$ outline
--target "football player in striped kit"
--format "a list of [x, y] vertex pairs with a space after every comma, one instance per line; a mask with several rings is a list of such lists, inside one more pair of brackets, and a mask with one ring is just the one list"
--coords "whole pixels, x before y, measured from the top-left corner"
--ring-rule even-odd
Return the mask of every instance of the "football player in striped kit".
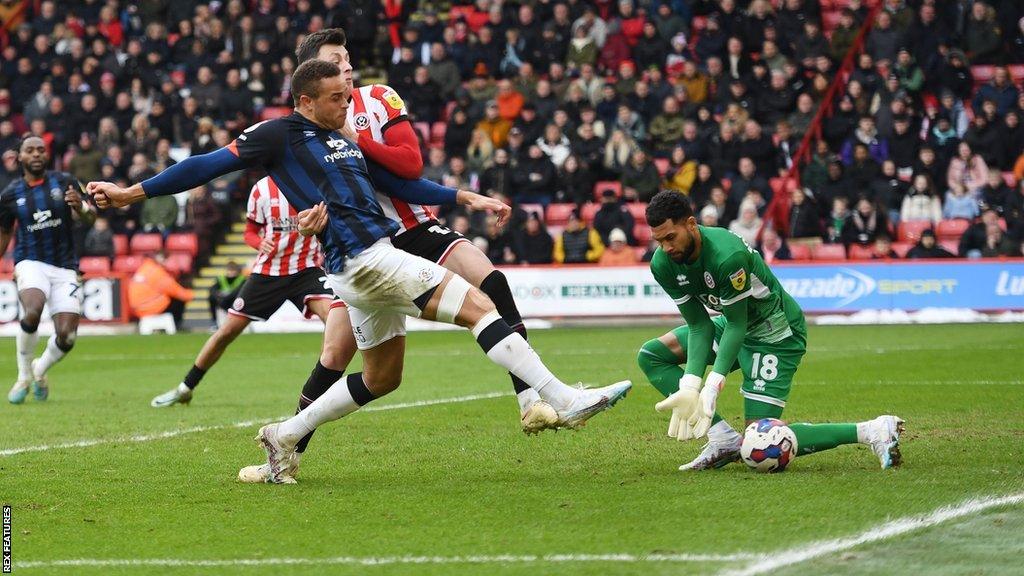
[[[78, 219], [90, 225], [96, 215], [83, 200], [81, 184], [70, 174], [46, 170], [50, 157], [45, 143], [40, 137], [30, 136], [21, 141], [18, 158], [22, 169], [22, 177], [11, 182], [0, 194], [0, 255], [5, 253], [12, 237], [16, 234], [15, 273], [19, 298], [23, 311], [16, 339], [18, 377], [7, 398], [13, 404], [23, 404], [31, 384], [34, 400], [46, 401], [49, 390], [46, 374], [49, 369], [63, 358], [74, 346], [82, 309], [82, 287], [78, 277], [78, 263], [73, 232], [73, 222]], [[38, 338], [37, 331], [43, 309], [48, 304], [55, 331], [49, 339], [42, 357], [33, 359]]]
[[301, 236], [298, 229], [298, 211], [292, 206], [271, 177], [267, 176], [258, 181], [252, 188], [247, 203], [246, 243], [258, 251], [249, 276], [228, 313], [228, 318], [206, 342], [189, 371], [178, 386], [152, 399], [151, 406], [158, 408], [189, 403], [199, 382], [219, 359], [228, 346], [254, 321], [265, 321], [289, 300], [309, 318], [314, 314], [325, 322], [334, 297], [332, 291], [326, 285], [326, 276], [320, 265], [322, 258], [320, 245], [314, 236]]

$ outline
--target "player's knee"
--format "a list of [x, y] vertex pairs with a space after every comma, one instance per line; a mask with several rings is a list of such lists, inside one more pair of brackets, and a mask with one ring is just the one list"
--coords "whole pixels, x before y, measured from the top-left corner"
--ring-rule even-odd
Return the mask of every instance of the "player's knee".
[[64, 332], [56, 334], [55, 343], [60, 350], [66, 353], [70, 351], [75, 345], [77, 338], [77, 332]]
[[332, 370], [345, 371], [349, 362], [354, 355], [354, 350], [346, 350], [344, 345], [329, 344], [324, 346], [320, 359], [320, 364], [326, 368]]
[[658, 339], [653, 339], [646, 342], [641, 348], [638, 354], [637, 361], [640, 368], [646, 375], [650, 375], [654, 371], [668, 365], [677, 365], [678, 361], [672, 355], [666, 346]]
[[24, 309], [21, 321], [22, 327], [27, 332], [34, 333], [38, 328], [41, 318], [42, 312], [42, 308], [28, 307]]

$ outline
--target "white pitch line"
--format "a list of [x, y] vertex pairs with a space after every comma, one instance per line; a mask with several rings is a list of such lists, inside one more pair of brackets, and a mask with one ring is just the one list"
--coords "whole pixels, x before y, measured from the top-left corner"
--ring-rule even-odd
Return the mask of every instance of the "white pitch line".
[[939, 508], [927, 514], [902, 518], [887, 522], [854, 536], [799, 545], [789, 549], [762, 555], [756, 560], [743, 568], [721, 572], [719, 576], [754, 576], [775, 571], [779, 569], [823, 556], [851, 549], [864, 544], [884, 540], [910, 532], [930, 527], [951, 520], [975, 514], [994, 507], [1019, 504], [1024, 503], [1024, 492], [1009, 495], [982, 497]]
[[361, 566], [406, 565], [495, 564], [554, 563], [669, 563], [732, 562], [751, 559], [754, 555], [741, 553], [727, 555], [705, 554], [582, 554], [427, 556], [357, 557], [224, 559], [202, 560], [174, 559], [77, 559], [17, 562], [14, 567], [20, 569], [62, 567], [219, 567], [244, 566], [317, 565], [354, 565]]
[[[7, 457], [25, 453], [65, 449], [90, 447], [98, 445], [117, 443], [139, 443], [176, 437], [181, 435], [225, 429], [242, 428], [250, 427], [288, 418], [291, 414], [277, 417], [242, 421], [228, 424], [190, 427], [148, 434], [135, 435], [127, 437], [89, 439], [64, 443], [30, 446], [0, 450], [0, 457]], [[360, 412], [370, 412], [391, 410], [457, 403], [484, 399], [488, 399], [511, 395], [507, 392], [494, 392], [483, 394], [478, 394], [449, 398], [370, 406]]]

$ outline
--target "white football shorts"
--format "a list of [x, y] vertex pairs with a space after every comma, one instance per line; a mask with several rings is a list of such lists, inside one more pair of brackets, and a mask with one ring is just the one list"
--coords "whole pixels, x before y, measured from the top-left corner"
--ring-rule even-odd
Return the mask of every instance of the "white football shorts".
[[83, 293], [82, 285], [79, 281], [77, 271], [34, 260], [22, 260], [15, 265], [16, 284], [19, 291], [33, 288], [41, 290], [46, 296], [49, 311], [51, 316], [60, 313], [71, 313], [81, 315], [82, 311]]
[[419, 317], [422, 311], [414, 304], [414, 300], [439, 284], [444, 280], [447, 270], [435, 263], [395, 248], [389, 238], [383, 238], [353, 258], [346, 259], [343, 272], [328, 275], [327, 284], [339, 298], [347, 304], [357, 346], [361, 350], [370, 349], [396, 337], [406, 335], [405, 320], [407, 315]]

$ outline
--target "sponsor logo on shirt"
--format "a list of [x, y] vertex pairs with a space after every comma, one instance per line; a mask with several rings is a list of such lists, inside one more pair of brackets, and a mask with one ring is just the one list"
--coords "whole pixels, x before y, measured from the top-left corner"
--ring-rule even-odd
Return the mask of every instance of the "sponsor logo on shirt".
[[29, 232], [35, 232], [50, 228], [55, 228], [61, 226], [62, 222], [62, 218], [53, 218], [52, 210], [38, 210], [33, 214], [34, 224], [27, 225], [26, 228]]
[[383, 94], [382, 99], [387, 105], [396, 110], [400, 110], [404, 107], [404, 103], [400, 96], [396, 92], [389, 90]]
[[744, 269], [740, 269], [735, 272], [729, 276], [730, 281], [732, 286], [735, 290], [740, 291], [745, 287], [746, 281], [746, 274]]
[[685, 274], [679, 274], [676, 278], [677, 281], [679, 286], [685, 286], [689, 285], [689, 281]]

